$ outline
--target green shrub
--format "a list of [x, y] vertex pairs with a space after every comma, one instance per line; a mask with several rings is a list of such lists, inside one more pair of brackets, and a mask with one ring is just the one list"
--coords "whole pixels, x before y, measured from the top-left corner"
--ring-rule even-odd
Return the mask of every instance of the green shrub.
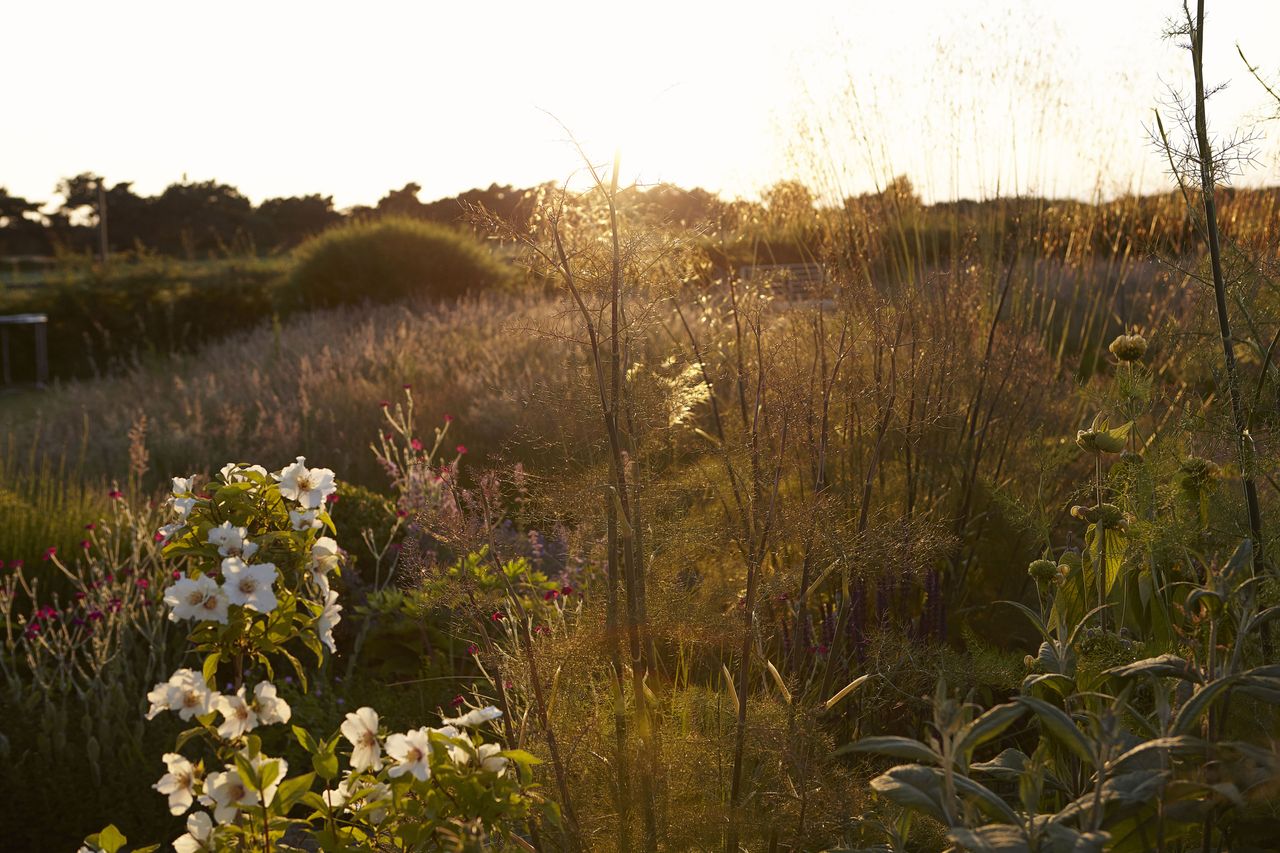
[[401, 218], [389, 218], [352, 223], [334, 228], [300, 246], [291, 280], [294, 299], [315, 306], [334, 306], [368, 301], [387, 302], [412, 296], [447, 298], [498, 286], [511, 279], [511, 273], [472, 236], [437, 223]]

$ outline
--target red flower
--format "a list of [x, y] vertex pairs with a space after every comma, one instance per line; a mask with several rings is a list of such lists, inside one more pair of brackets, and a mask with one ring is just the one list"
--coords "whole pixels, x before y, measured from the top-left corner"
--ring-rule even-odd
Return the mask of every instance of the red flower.
[[451, 423], [454, 419], [454, 415], [446, 413], [443, 417], [443, 419], [446, 424]]
[[465, 698], [461, 695], [457, 695], [452, 699], [450, 703], [453, 707], [457, 707], [463, 704]]
[[182, 576], [182, 572], [179, 570], [173, 570], [171, 574], [174, 579], [180, 579]]
[[47, 561], [53, 558], [57, 550], [55, 546], [51, 546], [45, 550], [42, 560]]
[[396, 512], [397, 517], [402, 518], [407, 517], [408, 513], [406, 510], [400, 509]]
[[573, 590], [571, 586], [566, 585], [560, 590], [561, 594], [567, 596], [572, 594]]
[[410, 443], [413, 450], [418, 451], [423, 451], [423, 445], [421, 441], [417, 438], [413, 438]]
[[407, 383], [403, 385], [403, 389], [406, 391], [410, 391], [412, 389], [412, 385]]
[[456, 452], [460, 455], [467, 454], [467, 449], [465, 445], [459, 444], [456, 448]]
[[88, 540], [81, 540], [80, 544], [82, 548], [88, 550], [91, 546], [91, 542]]
[[93, 522], [86, 524], [84, 529], [87, 530], [91, 531], [95, 529], [96, 525]]
[[331, 504], [339, 502], [339, 496], [336, 492], [330, 494], [326, 496], [326, 502]]
[[114, 489], [108, 492], [109, 497], [114, 500], [119, 500], [123, 498], [123, 492], [117, 489]]
[[478, 651], [478, 647], [474, 644], [469, 645], [467, 650], [467, 654], [472, 655], [476, 655]]
[[165, 534], [161, 531], [157, 531], [153, 537], [153, 541], [158, 542], [162, 542], [165, 538]]
[[549, 601], [553, 600], [559, 596], [559, 592], [556, 590], [548, 590], [544, 595], [544, 600]]
[[382, 400], [379, 405], [384, 409], [389, 408], [391, 402], [387, 400]]
[[501, 611], [495, 611], [491, 617], [492, 621], [500, 621], [505, 619], [505, 614]]
[[147, 589], [149, 586], [149, 581], [144, 578], [140, 578], [135, 581], [136, 586], [141, 589]]

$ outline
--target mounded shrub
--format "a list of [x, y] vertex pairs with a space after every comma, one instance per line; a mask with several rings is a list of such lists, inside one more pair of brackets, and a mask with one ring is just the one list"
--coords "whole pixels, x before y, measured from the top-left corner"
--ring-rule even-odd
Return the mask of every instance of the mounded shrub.
[[405, 218], [384, 218], [351, 223], [330, 229], [299, 247], [291, 282], [294, 297], [314, 306], [334, 306], [368, 301], [387, 302], [413, 296], [448, 298], [501, 285], [511, 279], [511, 272], [473, 236], [441, 224]]

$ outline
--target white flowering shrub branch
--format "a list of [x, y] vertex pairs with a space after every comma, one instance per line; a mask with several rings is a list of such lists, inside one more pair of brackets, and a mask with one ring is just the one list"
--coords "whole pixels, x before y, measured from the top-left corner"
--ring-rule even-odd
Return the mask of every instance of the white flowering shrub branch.
[[[326, 508], [337, 487], [332, 470], [310, 467], [302, 457], [275, 474], [257, 466], [228, 463], [215, 479], [198, 487], [193, 478], [174, 478], [169, 505], [175, 518], [155, 535], [167, 559], [185, 558], [186, 567], [162, 593], [169, 621], [191, 625], [187, 644], [200, 658], [199, 668], [181, 667], [147, 693], [147, 719], [170, 713], [191, 724], [162, 758], [165, 772], [154, 786], [174, 816], [186, 815], [186, 832], [172, 842], [178, 853], [223, 850], [275, 850], [286, 840], [327, 850], [372, 849], [420, 850], [473, 849], [491, 839], [513, 837], [538, 807], [555, 817], [532, 783], [533, 755], [484, 740], [483, 731], [502, 714], [496, 707], [476, 707], [437, 726], [388, 733], [374, 708], [360, 707], [327, 736], [293, 725], [291, 734], [310, 759], [306, 772], [291, 774], [287, 759], [266, 755], [259, 729], [290, 724], [292, 708], [273, 683], [278, 668], [287, 664], [307, 692], [307, 668], [300, 658], [311, 656], [320, 670], [336, 649], [333, 633], [343, 608], [329, 578], [342, 571], [334, 527]], [[114, 852], [126, 843], [113, 825], [86, 839], [86, 849]], [[220, 693], [219, 677], [230, 679]]]

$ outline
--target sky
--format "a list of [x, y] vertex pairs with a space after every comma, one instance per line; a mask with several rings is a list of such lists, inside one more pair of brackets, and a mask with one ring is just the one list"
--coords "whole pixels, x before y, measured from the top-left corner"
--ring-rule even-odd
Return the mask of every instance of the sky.
[[[1166, 188], [1168, 181], [1147, 130], [1173, 87], [1190, 92], [1188, 55], [1161, 34], [1181, 6], [1172, 0], [842, 0], [630, 2], [333, 2], [281, 0], [12, 2], [0, 3], [0, 39], [9, 75], [0, 113], [0, 185], [27, 198], [51, 201], [58, 178], [90, 170], [148, 195], [181, 178], [230, 182], [252, 199], [317, 192], [333, 196], [338, 207], [373, 203], [390, 189], [417, 182], [426, 201], [477, 186], [584, 180], [575, 138], [594, 162], [620, 153], [624, 181], [667, 182], [748, 198], [778, 179], [801, 178], [831, 197], [869, 191], [893, 174], [908, 173], [927, 200], [1025, 192], [1082, 197]], [[1247, 127], [1261, 132], [1257, 163], [1238, 179], [1241, 184], [1280, 183], [1280, 122], [1264, 120], [1277, 111], [1235, 51], [1280, 80], [1280, 0], [1208, 0], [1208, 80], [1229, 85], [1209, 103], [1215, 133]]]

